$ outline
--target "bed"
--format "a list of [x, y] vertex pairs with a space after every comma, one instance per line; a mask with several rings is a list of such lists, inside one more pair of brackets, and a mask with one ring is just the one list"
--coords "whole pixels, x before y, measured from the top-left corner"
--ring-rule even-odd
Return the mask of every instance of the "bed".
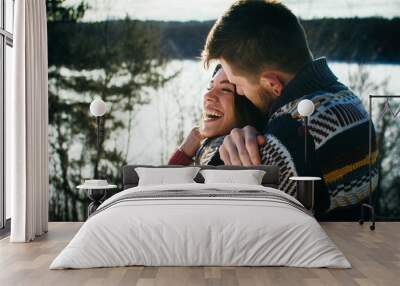
[[[50, 269], [112, 267], [138, 265], [151, 266], [276, 266], [350, 268], [350, 263], [327, 235], [309, 211], [304, 208], [300, 202], [277, 189], [279, 182], [279, 172], [276, 166], [257, 166], [252, 168], [266, 170], [261, 185], [204, 183], [201, 174], [196, 175], [195, 183], [138, 186], [139, 179], [134, 166], [124, 166], [123, 171], [123, 190], [105, 201], [98, 209], [84, 224], [72, 240], [50, 265]], [[240, 169], [243, 167], [221, 167], [202, 166], [202, 169]]]

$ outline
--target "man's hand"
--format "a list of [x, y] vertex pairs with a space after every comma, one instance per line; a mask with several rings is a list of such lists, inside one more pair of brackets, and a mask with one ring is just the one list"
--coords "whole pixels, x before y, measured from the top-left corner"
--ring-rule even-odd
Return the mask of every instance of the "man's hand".
[[188, 157], [193, 157], [201, 146], [201, 142], [203, 138], [199, 131], [199, 127], [194, 127], [190, 132], [181, 145], [180, 148]]
[[261, 160], [259, 150], [259, 145], [265, 144], [265, 137], [259, 134], [255, 128], [251, 126], [247, 126], [241, 129], [237, 128], [233, 129], [230, 134], [225, 137], [222, 145], [220, 146], [219, 151], [221, 160], [223, 161], [225, 165], [241, 165], [245, 166], [256, 165], [261, 165]]

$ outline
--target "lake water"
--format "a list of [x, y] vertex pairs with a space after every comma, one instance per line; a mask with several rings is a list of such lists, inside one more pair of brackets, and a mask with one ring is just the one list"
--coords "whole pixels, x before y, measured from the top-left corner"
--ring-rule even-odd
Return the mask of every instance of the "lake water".
[[[133, 117], [133, 126], [130, 131], [115, 132], [107, 143], [109, 147], [115, 145], [121, 150], [127, 150], [127, 161], [131, 164], [164, 164], [177, 146], [183, 135], [187, 134], [193, 126], [197, 125], [201, 115], [202, 98], [213, 69], [205, 71], [200, 62], [192, 60], [171, 61], [167, 66], [165, 72], [170, 74], [177, 70], [181, 71], [179, 75], [159, 90], [146, 89], [147, 96], [150, 100], [149, 104], [139, 106]], [[400, 94], [400, 65], [375, 64], [359, 66], [355, 64], [333, 62], [329, 65], [341, 82], [348, 85], [351, 77], [357, 76], [359, 81], [366, 80], [365, 89], [361, 95], [366, 104], [369, 93], [385, 93]], [[80, 149], [78, 145], [71, 147], [71, 156], [78, 154]], [[370, 86], [371, 83], [378, 85], [377, 90]], [[123, 118], [127, 120], [126, 114], [118, 114]], [[383, 83], [386, 79], [387, 83], [386, 90]], [[368, 74], [369, 78], [365, 80], [365, 74]]]

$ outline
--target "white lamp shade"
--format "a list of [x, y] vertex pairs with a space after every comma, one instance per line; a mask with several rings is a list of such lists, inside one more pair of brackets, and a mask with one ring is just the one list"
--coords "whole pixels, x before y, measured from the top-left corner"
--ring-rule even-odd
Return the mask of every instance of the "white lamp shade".
[[314, 103], [310, 100], [306, 99], [299, 101], [297, 108], [300, 115], [304, 117], [312, 115], [315, 109]]
[[104, 101], [100, 99], [94, 99], [90, 105], [90, 110], [91, 114], [97, 117], [103, 116], [106, 112], [106, 105]]

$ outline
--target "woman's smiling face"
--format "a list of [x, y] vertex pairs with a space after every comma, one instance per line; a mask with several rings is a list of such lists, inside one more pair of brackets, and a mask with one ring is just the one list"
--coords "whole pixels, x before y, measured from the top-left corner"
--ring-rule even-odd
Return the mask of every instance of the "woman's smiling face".
[[235, 86], [229, 82], [223, 69], [221, 67], [211, 80], [203, 101], [203, 114], [200, 126], [200, 132], [202, 136], [209, 138], [228, 134], [236, 126], [235, 105]]

